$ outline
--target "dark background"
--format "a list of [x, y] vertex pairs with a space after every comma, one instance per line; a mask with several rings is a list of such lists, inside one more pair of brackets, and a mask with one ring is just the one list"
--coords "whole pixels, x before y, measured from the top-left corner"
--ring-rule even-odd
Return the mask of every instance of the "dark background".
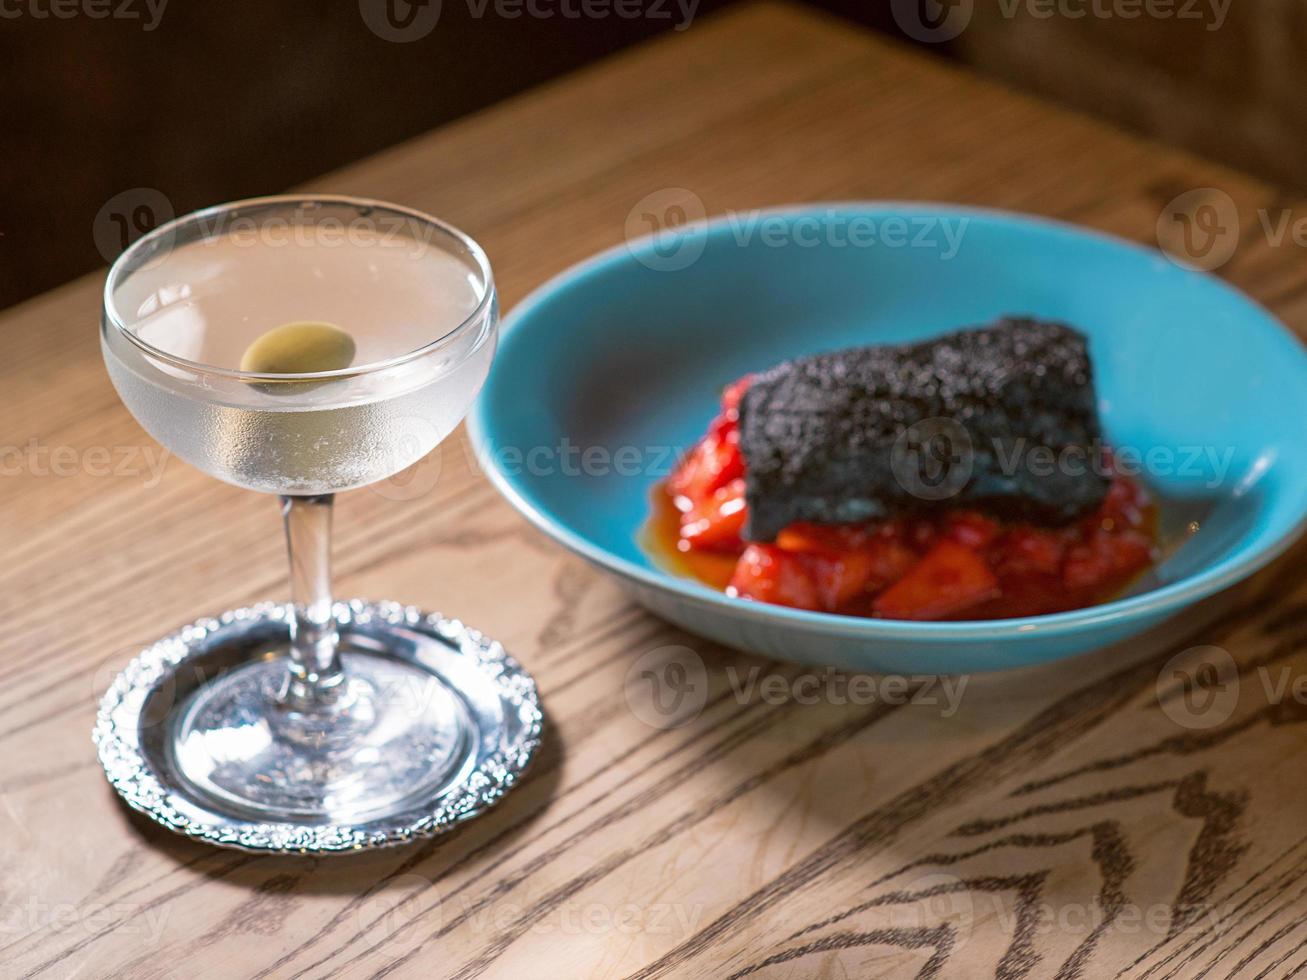
[[[0, 114], [5, 178], [0, 199], [0, 308], [105, 264], [91, 232], [97, 213], [112, 196], [138, 187], [162, 191], [178, 214], [221, 201], [278, 192], [671, 28], [671, 20], [592, 20], [473, 18], [464, 0], [444, 0], [437, 28], [421, 40], [399, 44], [379, 37], [364, 23], [359, 0], [277, 0], [273, 2], [169, 0], [153, 31], [143, 29], [150, 16], [143, 0], [134, 0], [139, 19], [23, 16], [0, 20]], [[728, 0], [701, 0], [695, 21], [727, 5]], [[862, 18], [886, 28], [893, 22], [887, 11]]]
[[[373, 0], [168, 0], [152, 31], [146, 0], [98, 0], [119, 15], [95, 20], [84, 12], [85, 0], [0, 0], [0, 164], [0, 309], [101, 266], [115, 252], [95, 218], [113, 197], [140, 187], [161, 191], [177, 214], [228, 199], [280, 191], [667, 30], [681, 17], [671, 0], [665, 19], [538, 19], [472, 15], [468, 0], [444, 0], [437, 27], [419, 41], [395, 44], [368, 28], [362, 9]], [[1307, 0], [1240, 0], [1220, 32], [1208, 32], [1171, 22], [995, 19], [978, 4], [969, 30], [950, 43], [917, 46], [932, 56], [954, 58], [1033, 90], [1112, 117], [1128, 125], [1287, 181], [1303, 176], [1307, 154], [1248, 135], [1248, 105], [1298, 134], [1307, 114], [1298, 75], [1285, 81], [1289, 94], [1277, 110], [1275, 96], [1239, 83], [1239, 65], [1256, 60], [1263, 70], [1267, 52], [1258, 49], [1257, 8], [1303, 8]], [[913, 44], [898, 31], [887, 0], [808, 0], [808, 4]], [[732, 2], [701, 0], [688, 30]], [[1306, 18], [1291, 37], [1290, 55], [1307, 49]], [[74, 16], [53, 17], [51, 2], [72, 3]]]

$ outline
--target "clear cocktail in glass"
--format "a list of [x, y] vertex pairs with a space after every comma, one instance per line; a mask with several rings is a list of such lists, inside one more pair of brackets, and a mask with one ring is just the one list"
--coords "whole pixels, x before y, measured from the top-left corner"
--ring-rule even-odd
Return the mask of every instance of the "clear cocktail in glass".
[[484, 381], [495, 349], [498, 311], [491, 271], [483, 250], [464, 233], [419, 212], [363, 199], [297, 195], [240, 202], [182, 217], [135, 242], [110, 269], [104, 296], [101, 342], [109, 375], [127, 407], [149, 433], [179, 458], [230, 484], [279, 496], [289, 548], [292, 598], [281, 627], [246, 640], [240, 656], [212, 657], [201, 682], [181, 686], [162, 723], [140, 740], [161, 783], [201, 813], [194, 819], [312, 826], [384, 827], [388, 815], [417, 813], [472, 773], [478, 753], [500, 735], [484, 691], [475, 688], [491, 657], [458, 662], [435, 642], [443, 637], [406, 620], [363, 627], [373, 613], [333, 601], [328, 560], [333, 494], [384, 480], [424, 457], [459, 424]]

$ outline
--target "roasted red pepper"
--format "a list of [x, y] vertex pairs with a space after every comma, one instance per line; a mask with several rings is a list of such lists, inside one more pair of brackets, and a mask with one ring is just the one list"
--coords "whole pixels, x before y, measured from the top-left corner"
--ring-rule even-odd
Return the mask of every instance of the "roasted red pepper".
[[817, 610], [822, 608], [817, 587], [799, 556], [772, 545], [750, 544], [744, 549], [728, 588], [729, 593], [738, 597], [803, 609]]
[[744, 547], [740, 535], [745, 520], [744, 479], [736, 479], [705, 498], [697, 500], [681, 517], [680, 537], [687, 548], [716, 551], [738, 551]]
[[800, 608], [855, 615], [918, 620], [1021, 617], [1078, 608], [1106, 600], [1154, 561], [1154, 508], [1144, 488], [1117, 473], [1099, 510], [1069, 527], [1053, 529], [1002, 521], [972, 508], [857, 525], [832, 526], [798, 523], [781, 530], [774, 544], [749, 543], [740, 538], [745, 521], [745, 463], [738, 445], [738, 404], [750, 380], [746, 377], [724, 389], [721, 410], [704, 438], [689, 452], [662, 489], [674, 500], [677, 524], [670, 532], [680, 553], [727, 561], [737, 556], [727, 591], [742, 598]]
[[965, 545], [946, 539], [937, 544], [896, 582], [877, 596], [873, 603], [873, 610], [880, 616], [899, 619], [932, 620], [954, 617], [1001, 594], [998, 580], [980, 554]]

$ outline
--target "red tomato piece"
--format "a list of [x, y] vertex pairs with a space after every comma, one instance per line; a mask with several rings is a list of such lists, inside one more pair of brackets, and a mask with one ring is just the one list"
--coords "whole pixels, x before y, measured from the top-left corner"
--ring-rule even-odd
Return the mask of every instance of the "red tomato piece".
[[897, 538], [889, 535], [882, 535], [870, 542], [867, 549], [873, 559], [873, 568], [872, 577], [877, 587], [884, 587], [897, 581], [917, 563], [919, 555]]
[[939, 536], [939, 529], [935, 523], [927, 519], [915, 520], [908, 524], [906, 532], [909, 543], [919, 551], [924, 552], [932, 548]]
[[711, 433], [703, 439], [685, 456], [669, 479], [668, 489], [682, 511], [689, 507], [683, 501], [692, 504], [707, 500], [712, 494], [732, 481], [744, 475], [744, 461], [739, 448], [738, 431], [732, 426], [728, 431]]
[[863, 525], [821, 525], [797, 521], [783, 529], [778, 535], [776, 541], [777, 546], [785, 550], [798, 553], [839, 554], [865, 547], [871, 535], [870, 531]]
[[827, 611], [834, 611], [844, 606], [864, 593], [871, 582], [875, 571], [875, 557], [868, 551], [850, 551], [837, 555], [826, 555], [812, 554], [804, 556], [804, 563], [814, 584], [823, 609]]
[[1115, 572], [1120, 576], [1130, 577], [1152, 563], [1157, 557], [1153, 541], [1150, 536], [1136, 531], [1131, 531], [1112, 536], [1112, 549]]
[[[1107, 599], [1156, 558], [1152, 540], [1156, 512], [1147, 490], [1124, 474], [1114, 474], [1102, 507], [1067, 527], [1053, 529], [1000, 520], [978, 510], [907, 514], [887, 521], [835, 526], [799, 522], [782, 530], [774, 544], [750, 544], [741, 538], [748, 511], [744, 498], [745, 462], [739, 448], [738, 407], [751, 379], [746, 376], [722, 391], [722, 413], [713, 420], [706, 436], [687, 453], [666, 485], [680, 513], [671, 528], [676, 546], [734, 571], [727, 591], [743, 598], [807, 609], [917, 620], [1025, 616], [1078, 608]], [[721, 587], [716, 569], [711, 583]]]
[[738, 419], [737, 414], [723, 412], [714, 418], [709, 425], [708, 435], [717, 437], [724, 440], [733, 438], [738, 444]]
[[997, 521], [976, 511], [966, 510], [960, 510], [949, 513], [945, 523], [945, 533], [948, 538], [972, 549], [982, 549], [994, 541], [1000, 535], [1000, 527]]
[[807, 569], [800, 558], [773, 545], [750, 544], [739, 559], [727, 592], [737, 597], [809, 610], [819, 610], [821, 606], [817, 589]]
[[1034, 573], [1044, 575], [1055, 575], [1059, 572], [1067, 546], [1065, 538], [1057, 533], [1019, 524], [1008, 531], [1003, 537], [999, 545], [999, 560], [1004, 570], [1019, 574]]
[[824, 608], [834, 610], [869, 592], [889, 585], [903, 575], [917, 560], [918, 556], [903, 541], [905, 528], [897, 522], [875, 525], [821, 525], [799, 522], [782, 529], [777, 538], [776, 547], [802, 558], [816, 586]]
[[736, 479], [713, 493], [711, 497], [697, 502], [681, 516], [680, 538], [695, 550], [737, 551], [743, 546], [740, 535], [747, 516], [744, 495], [744, 479]]
[[1064, 586], [1071, 590], [1091, 590], [1103, 588], [1112, 583], [1124, 581], [1148, 565], [1153, 557], [1152, 543], [1145, 534], [1129, 530], [1118, 530], [1112, 533], [1101, 531], [1092, 534], [1086, 542], [1076, 545], [1069, 551], [1062, 572]]
[[1105, 499], [1096, 517], [1098, 523], [1111, 522], [1103, 526], [1110, 528], [1118, 524], [1134, 529], [1144, 525], [1151, 503], [1147, 491], [1137, 482], [1118, 475], [1113, 479]]
[[724, 415], [733, 421], [738, 419], [738, 407], [741, 399], [751, 383], [752, 375], [745, 376], [726, 386], [723, 392], [721, 402]]
[[998, 580], [984, 560], [977, 552], [954, 541], [944, 540], [937, 544], [899, 580], [875, 599], [873, 607], [877, 614], [888, 618], [921, 620], [938, 619], [958, 614], [971, 607], [997, 597], [1000, 593]]

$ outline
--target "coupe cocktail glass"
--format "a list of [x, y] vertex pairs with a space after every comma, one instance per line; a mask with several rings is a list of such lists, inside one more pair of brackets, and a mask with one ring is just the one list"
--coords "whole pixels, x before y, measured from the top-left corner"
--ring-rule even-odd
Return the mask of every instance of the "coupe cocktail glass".
[[[245, 821], [293, 825], [384, 826], [385, 815], [415, 811], [469, 775], [477, 743], [495, 740], [477, 706], [480, 695], [458, 689], [474, 667], [434, 670], [413, 652], [413, 637], [389, 638], [384, 630], [345, 644], [340, 638], [351, 609], [333, 601], [328, 565], [333, 493], [385, 480], [426, 455], [460, 423], [488, 373], [496, 341], [497, 301], [487, 257], [470, 237], [427, 215], [374, 201], [330, 196], [257, 198], [199, 212], [167, 224], [134, 243], [110, 269], [105, 290], [101, 337], [107, 369], [123, 402], [147, 431], [178, 457], [225, 482], [279, 496], [289, 548], [293, 614], [285, 614], [281, 643], [265, 641], [186, 691], [168, 713], [156, 764], [201, 810]], [[353, 337], [356, 352], [348, 366], [312, 373], [278, 374], [241, 371], [242, 352], [271, 328], [304, 321], [331, 323]]]

